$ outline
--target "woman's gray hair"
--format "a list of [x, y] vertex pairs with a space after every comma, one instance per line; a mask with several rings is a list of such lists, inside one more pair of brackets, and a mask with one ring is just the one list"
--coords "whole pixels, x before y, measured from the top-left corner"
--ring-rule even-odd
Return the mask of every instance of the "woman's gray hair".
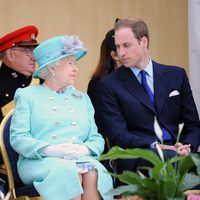
[[58, 60], [54, 62], [47, 65], [43, 67], [39, 70], [38, 77], [44, 80], [46, 79], [50, 72], [50, 69], [54, 68], [58, 65], [60, 64], [60, 60]]

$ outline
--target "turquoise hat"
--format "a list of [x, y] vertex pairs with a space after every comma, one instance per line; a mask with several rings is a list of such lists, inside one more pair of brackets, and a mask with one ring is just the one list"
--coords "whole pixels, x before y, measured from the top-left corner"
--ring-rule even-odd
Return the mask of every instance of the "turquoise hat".
[[74, 55], [76, 60], [78, 60], [84, 56], [87, 52], [87, 50], [79, 39], [78, 36], [73, 35], [69, 36], [65, 35], [63, 36], [57, 36], [49, 39], [43, 42], [38, 46], [34, 49], [33, 54], [34, 55], [38, 65], [38, 69], [33, 73], [33, 78], [39, 78], [38, 74], [39, 74], [41, 69], [50, 64], [65, 57], [72, 55]]

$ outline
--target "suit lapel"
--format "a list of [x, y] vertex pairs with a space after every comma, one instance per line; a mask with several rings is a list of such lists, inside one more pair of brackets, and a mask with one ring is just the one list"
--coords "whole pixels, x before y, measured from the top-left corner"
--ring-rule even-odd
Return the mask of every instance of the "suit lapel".
[[168, 85], [168, 81], [165, 75], [166, 75], [166, 72], [164, 67], [157, 63], [153, 62], [153, 66], [154, 80], [154, 90], [155, 106], [158, 113], [160, 112], [163, 106], [167, 94], [166, 93]]
[[126, 90], [127, 90], [140, 101], [147, 107], [154, 112], [155, 112], [154, 106], [152, 104], [149, 98], [144, 90], [141, 86], [137, 79], [131, 70], [127, 68], [123, 67], [121, 67], [120, 71], [119, 69], [120, 77], [120, 78], [123, 82], [123, 84]]

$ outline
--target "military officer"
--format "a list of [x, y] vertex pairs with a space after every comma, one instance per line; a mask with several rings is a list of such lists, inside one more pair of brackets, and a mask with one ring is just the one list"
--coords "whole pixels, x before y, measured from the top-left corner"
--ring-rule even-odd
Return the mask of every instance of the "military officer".
[[32, 78], [32, 74], [34, 71], [36, 62], [32, 52], [38, 44], [36, 38], [38, 34], [38, 30], [37, 27], [30, 25], [32, 26], [27, 26], [19, 29], [6, 35], [0, 39], [0, 59], [2, 63], [0, 69], [0, 122], [1, 122], [6, 113], [12, 108], [14, 107], [13, 99], [15, 92], [17, 88], [22, 88], [28, 86], [31, 82]]

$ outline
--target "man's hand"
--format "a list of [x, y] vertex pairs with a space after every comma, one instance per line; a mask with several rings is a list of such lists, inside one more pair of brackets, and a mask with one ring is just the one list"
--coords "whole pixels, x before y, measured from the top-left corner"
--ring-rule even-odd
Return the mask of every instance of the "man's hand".
[[179, 156], [189, 155], [188, 154], [190, 153], [191, 149], [190, 150], [191, 144], [187, 144], [183, 145], [182, 143], [177, 143], [175, 144], [176, 150]]
[[161, 149], [165, 149], [172, 150], [176, 151], [179, 156], [182, 156], [187, 155], [191, 152], [190, 151], [191, 144], [188, 144], [184, 145], [181, 143], [177, 143], [174, 145], [169, 145], [159, 144], [159, 146]]

